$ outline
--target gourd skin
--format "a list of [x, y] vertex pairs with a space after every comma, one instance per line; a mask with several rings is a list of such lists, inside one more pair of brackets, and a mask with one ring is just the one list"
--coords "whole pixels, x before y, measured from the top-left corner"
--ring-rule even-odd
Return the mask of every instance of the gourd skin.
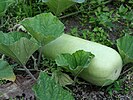
[[79, 76], [85, 80], [95, 85], [102, 86], [108, 85], [112, 83], [119, 77], [122, 67], [122, 60], [119, 54], [113, 49], [109, 47], [102, 45], [101, 44], [89, 41], [76, 37], [65, 34], [64, 34], [55, 40], [49, 43], [43, 47], [43, 54], [47, 57], [55, 59], [59, 54], [65, 53], [69, 53], [71, 54], [77, 51], [78, 50], [83, 50], [89, 52], [90, 52], [96, 56], [92, 59], [92, 60], [88, 67], [89, 68], [84, 69]]

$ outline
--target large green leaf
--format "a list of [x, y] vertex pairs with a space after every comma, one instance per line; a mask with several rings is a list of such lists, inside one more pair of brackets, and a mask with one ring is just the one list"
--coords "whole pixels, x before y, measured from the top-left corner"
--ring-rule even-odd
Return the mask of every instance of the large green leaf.
[[0, 79], [4, 80], [2, 79], [6, 80], [15, 81], [16, 77], [13, 72], [13, 69], [12, 68], [6, 61], [0, 60]]
[[33, 87], [33, 89], [37, 98], [40, 100], [74, 100], [74, 99], [71, 93], [70, 93], [66, 90], [63, 89], [60, 85], [56, 84], [54, 80], [44, 72], [40, 72], [39, 78], [37, 82]]
[[62, 12], [71, 6], [76, 3], [81, 3], [85, 1], [86, 0], [41, 0], [46, 3], [50, 9], [57, 17], [58, 14], [59, 16], [61, 12]]
[[26, 38], [23, 34], [25, 33], [20, 34], [22, 33], [17, 32], [9, 33], [10, 34], [0, 32], [0, 52], [12, 58], [19, 63], [25, 65], [29, 58], [39, 47], [37, 43], [33, 42], [33, 40]]
[[57, 65], [62, 67], [67, 70], [73, 73], [74, 74], [79, 74], [83, 69], [88, 67], [91, 61], [94, 57], [94, 55], [92, 53], [81, 50], [79, 50], [77, 51], [71, 55], [72, 54], [66, 53], [62, 54], [57, 57], [56, 60], [55, 59]]
[[126, 64], [132, 62], [133, 62], [133, 36], [127, 35], [117, 40], [117, 46], [121, 56], [124, 62], [124, 64]]
[[58, 37], [62, 34], [63, 34], [64, 30], [64, 26], [63, 23], [62, 23], [58, 20], [56, 16], [54, 16], [50, 13], [44, 13], [46, 14], [41, 14], [36, 16], [32, 18], [26, 19], [23, 21], [21, 23], [32, 36], [43, 45], [48, 43]]
[[0, 32], [0, 43], [8, 45], [12, 44], [17, 41], [20, 40], [21, 36], [22, 37], [30, 38], [31, 37], [26, 34], [20, 32], [16, 32], [4, 33], [1, 31]]
[[10, 4], [11, 4], [15, 1], [13, 0], [0, 0], [0, 17], [4, 15], [6, 11]]

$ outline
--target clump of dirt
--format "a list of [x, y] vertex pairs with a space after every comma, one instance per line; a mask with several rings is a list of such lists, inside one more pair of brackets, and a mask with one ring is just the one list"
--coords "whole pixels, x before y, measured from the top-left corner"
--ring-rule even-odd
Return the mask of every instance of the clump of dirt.
[[10, 82], [6, 84], [0, 85], [0, 100], [8, 100], [10, 99], [19, 100], [23, 98], [23, 100], [35, 100], [34, 92], [32, 91], [32, 87], [34, 84], [36, 82], [29, 77], [28, 76], [24, 77], [19, 75], [19, 77], [18, 75], [15, 82]]

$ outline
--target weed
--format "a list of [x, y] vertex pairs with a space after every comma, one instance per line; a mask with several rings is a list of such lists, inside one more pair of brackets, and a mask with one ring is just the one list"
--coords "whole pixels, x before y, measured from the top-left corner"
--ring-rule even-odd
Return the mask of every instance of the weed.
[[1, 79], [0, 80], [0, 85], [8, 83], [7, 82], [7, 80]]
[[112, 47], [113, 43], [112, 41], [108, 39], [109, 37], [108, 33], [105, 32], [104, 29], [103, 29], [100, 27], [96, 27], [91, 31], [87, 29], [79, 30], [77, 29], [79, 28], [75, 28], [71, 29], [70, 33], [68, 33], [75, 36], [82, 37], [84, 39], [85, 39], [96, 42], [106, 45]]

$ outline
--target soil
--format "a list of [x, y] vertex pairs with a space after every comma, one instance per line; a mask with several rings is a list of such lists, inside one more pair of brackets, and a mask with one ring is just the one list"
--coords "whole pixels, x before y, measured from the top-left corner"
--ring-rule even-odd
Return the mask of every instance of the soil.
[[[90, 84], [85, 82], [84, 84], [77, 84], [71, 87], [72, 90], [76, 99], [77, 100], [132, 100], [133, 98], [133, 75], [129, 78], [128, 74], [126, 77], [126, 80], [124, 80], [120, 91], [116, 91], [114, 87], [114, 89], [110, 95], [108, 92], [109, 91], [106, 91], [108, 87], [109, 86], [104, 87], [100, 87], [94, 86]], [[127, 87], [125, 86], [128, 86], [128, 90], [129, 89], [127, 93], [126, 91]]]

